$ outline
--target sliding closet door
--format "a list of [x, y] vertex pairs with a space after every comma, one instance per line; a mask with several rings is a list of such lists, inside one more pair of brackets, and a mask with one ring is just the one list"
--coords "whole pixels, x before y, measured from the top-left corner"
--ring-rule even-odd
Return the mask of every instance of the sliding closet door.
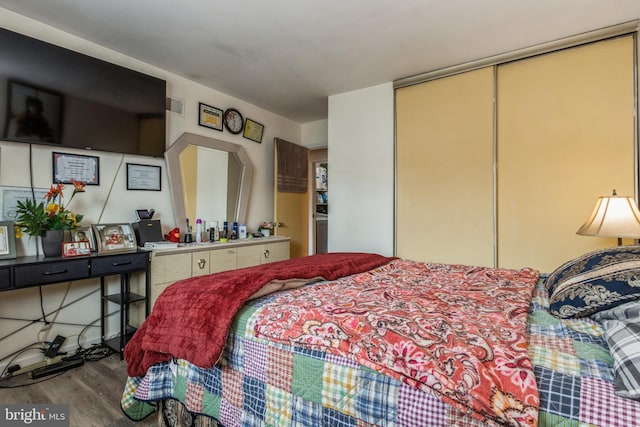
[[498, 267], [517, 267], [530, 266], [549, 272], [565, 261], [592, 249], [615, 245], [615, 240], [580, 236], [575, 234], [592, 210], [598, 197], [610, 195], [614, 187], [620, 195], [634, 195], [634, 45], [632, 36], [625, 36], [498, 66], [497, 75], [497, 99]]
[[493, 246], [493, 123], [494, 67], [489, 67], [396, 90], [396, 252], [398, 256], [415, 260], [493, 266]]

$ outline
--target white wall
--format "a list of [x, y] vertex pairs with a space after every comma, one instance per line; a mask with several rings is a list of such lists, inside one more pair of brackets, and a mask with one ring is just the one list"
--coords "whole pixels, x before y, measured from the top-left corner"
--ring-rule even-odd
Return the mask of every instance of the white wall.
[[374, 252], [386, 255], [393, 255], [394, 181], [394, 95], [392, 83], [381, 85], [329, 97], [328, 128], [328, 149], [330, 200], [328, 251], [355, 251]]
[[[184, 116], [167, 112], [167, 147], [184, 132], [190, 132], [239, 144], [245, 148], [255, 168], [246, 222], [249, 230], [254, 230], [258, 223], [273, 218], [273, 138], [277, 136], [295, 143], [301, 143], [301, 125], [293, 121], [194, 82], [32, 20], [0, 8], [0, 26], [167, 80], [167, 95], [185, 102]], [[100, 157], [100, 185], [88, 187], [86, 193], [76, 196], [70, 208], [86, 215], [83, 224], [136, 221], [135, 208], [153, 208], [156, 212], [154, 217], [161, 220], [163, 232], [182, 224], [175, 221], [164, 159], [90, 151], [65, 149], [64, 152], [95, 155]], [[67, 347], [75, 347], [76, 337], [86, 325], [96, 320], [100, 305], [96, 281], [89, 280], [42, 287], [44, 311], [49, 313], [75, 299], [84, 298], [59, 312], [57, 322], [48, 333], [38, 334], [43, 323], [29, 321], [41, 318], [38, 287], [2, 293], [0, 300], [0, 371], [11, 353], [40, 340], [52, 339], [58, 334], [68, 337]], [[265, 125], [263, 143], [257, 143], [237, 135], [208, 129], [198, 125], [198, 105], [200, 101], [224, 109], [235, 106], [245, 116]], [[29, 145], [22, 143], [0, 142], [0, 186], [29, 187]], [[162, 165], [162, 192], [126, 191], [126, 162]], [[33, 182], [35, 187], [48, 189], [52, 180], [50, 147], [33, 145]], [[17, 242], [18, 256], [35, 254], [35, 240], [25, 236]], [[82, 344], [99, 341], [99, 328], [93, 327], [82, 334]], [[31, 351], [18, 358], [17, 362], [42, 358], [37, 351]], [[53, 320], [54, 315], [49, 315], [47, 320]], [[196, 49], [194, 55], [202, 54]], [[109, 283], [113, 287], [119, 283]]]
[[302, 125], [302, 140], [301, 144], [310, 149], [326, 148], [328, 143], [328, 120], [319, 120], [317, 121], [309, 122]]

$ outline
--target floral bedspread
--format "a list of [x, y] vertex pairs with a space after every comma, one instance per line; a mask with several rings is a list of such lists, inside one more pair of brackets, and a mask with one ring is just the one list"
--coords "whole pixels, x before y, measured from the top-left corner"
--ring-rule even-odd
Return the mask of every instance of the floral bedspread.
[[473, 412], [477, 418], [509, 425], [537, 425], [539, 398], [532, 364], [527, 353], [526, 326], [529, 305], [539, 273], [531, 269], [513, 270], [418, 262], [398, 259], [374, 270], [318, 286], [301, 288], [281, 295], [259, 309], [254, 328], [257, 337], [318, 349], [354, 360], [363, 365], [433, 394], [460, 410]]

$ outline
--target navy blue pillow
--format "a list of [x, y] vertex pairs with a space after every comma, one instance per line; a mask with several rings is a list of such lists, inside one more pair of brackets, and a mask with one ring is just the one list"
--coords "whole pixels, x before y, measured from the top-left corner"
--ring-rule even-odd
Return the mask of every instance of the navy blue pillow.
[[550, 274], [545, 283], [549, 292], [550, 312], [557, 317], [562, 318], [582, 317], [588, 316], [601, 310], [608, 309], [629, 301], [640, 298], [640, 246], [620, 246], [593, 251], [567, 262]]

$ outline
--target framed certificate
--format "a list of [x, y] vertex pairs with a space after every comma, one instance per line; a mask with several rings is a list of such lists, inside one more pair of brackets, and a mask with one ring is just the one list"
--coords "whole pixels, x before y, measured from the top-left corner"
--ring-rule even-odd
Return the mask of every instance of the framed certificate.
[[199, 103], [199, 125], [220, 131], [224, 130], [223, 129], [223, 119], [222, 121], [223, 110], [213, 106], [208, 105], [203, 103]]
[[161, 166], [147, 165], [127, 163], [127, 190], [161, 191]]
[[99, 185], [99, 157], [55, 152], [52, 153], [53, 167], [53, 183], [69, 183], [73, 180], [85, 183], [88, 185]]
[[256, 121], [247, 118], [245, 122], [243, 137], [252, 140], [256, 142], [261, 143], [264, 131], [264, 126]]
[[0, 259], [11, 259], [16, 258], [15, 239], [15, 232], [14, 225], [15, 225], [13, 221], [0, 221]]

